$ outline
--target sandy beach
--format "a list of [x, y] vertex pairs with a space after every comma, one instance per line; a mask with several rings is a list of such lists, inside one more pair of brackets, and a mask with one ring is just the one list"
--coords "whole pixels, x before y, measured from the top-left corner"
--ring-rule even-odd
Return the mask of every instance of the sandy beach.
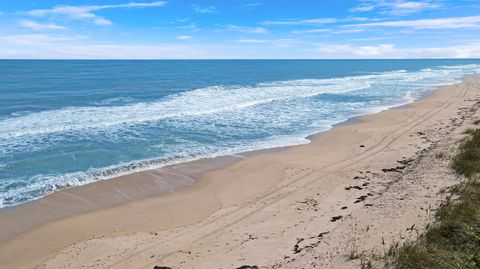
[[392, 244], [417, 238], [434, 218], [435, 209], [446, 195], [445, 188], [461, 181], [449, 167], [449, 157], [466, 129], [472, 126], [480, 105], [480, 77], [470, 75], [460, 84], [442, 87], [412, 104], [356, 118], [327, 132], [313, 136], [309, 144], [249, 154], [199, 161], [123, 176], [118, 178], [63, 190], [36, 201], [0, 211], [0, 268], [153, 268], [158, 265], [176, 268], [236, 268], [247, 265], [263, 268], [359, 268], [360, 259], [348, 259], [351, 253], [383, 254]]

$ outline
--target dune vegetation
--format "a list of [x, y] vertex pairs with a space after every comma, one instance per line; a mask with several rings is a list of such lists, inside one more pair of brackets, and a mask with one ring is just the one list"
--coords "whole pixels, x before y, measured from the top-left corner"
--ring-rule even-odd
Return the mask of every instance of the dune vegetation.
[[444, 268], [480, 268], [480, 142], [480, 129], [473, 129], [466, 131], [467, 135], [461, 143], [452, 161], [452, 167], [458, 174], [465, 177], [466, 181], [450, 188], [450, 196], [442, 204], [436, 214], [436, 221], [418, 241], [407, 243], [401, 246], [392, 246], [388, 254], [392, 259], [394, 268], [402, 269], [431, 268], [439, 269]]

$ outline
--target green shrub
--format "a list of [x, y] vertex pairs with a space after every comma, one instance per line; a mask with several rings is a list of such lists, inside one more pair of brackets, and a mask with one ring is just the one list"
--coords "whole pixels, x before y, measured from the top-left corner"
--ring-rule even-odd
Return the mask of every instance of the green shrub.
[[480, 129], [469, 130], [469, 136], [463, 140], [453, 160], [452, 166], [458, 174], [466, 176], [469, 180], [450, 188], [451, 195], [440, 207], [437, 213], [437, 221], [426, 233], [418, 242], [411, 242], [399, 247], [394, 247], [387, 254], [393, 258], [393, 265], [399, 269], [429, 269], [456, 268], [461, 269], [480, 268], [480, 183], [479, 179], [480, 171]]

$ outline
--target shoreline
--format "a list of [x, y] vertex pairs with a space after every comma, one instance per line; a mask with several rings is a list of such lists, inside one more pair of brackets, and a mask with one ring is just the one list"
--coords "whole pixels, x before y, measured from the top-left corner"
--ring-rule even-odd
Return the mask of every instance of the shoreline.
[[[163, 195], [186, 188], [196, 183], [207, 172], [223, 168], [245, 158], [259, 154], [281, 151], [290, 148], [310, 144], [316, 137], [328, 132], [337, 127], [357, 123], [361, 117], [377, 114], [383, 111], [401, 108], [428, 97], [443, 86], [439, 86], [431, 89], [412, 101], [402, 104], [394, 105], [390, 107], [376, 107], [373, 112], [365, 112], [331, 125], [329, 129], [311, 134], [303, 138], [309, 142], [305, 143], [281, 146], [277, 147], [257, 149], [233, 154], [202, 158], [170, 164], [163, 166], [122, 174], [80, 185], [63, 188], [33, 200], [11, 206], [0, 208], [0, 226], [12, 229], [0, 231], [0, 245], [29, 229], [50, 222], [59, 220], [80, 214], [106, 209], [149, 198]], [[23, 227], [18, 226], [18, 217], [17, 210], [30, 212], [27, 218], [19, 222], [29, 223]], [[2, 221], [13, 213], [15, 220], [15, 225], [10, 225]], [[158, 177], [170, 178], [164, 182], [156, 182]], [[69, 204], [64, 207], [57, 207], [58, 200], [61, 200], [62, 204]], [[98, 196], [98, 188], [102, 193]], [[32, 222], [32, 215], [36, 216]], [[455, 82], [454, 85], [462, 82]], [[460, 81], [465, 80], [461, 77]], [[66, 195], [69, 199], [65, 200]]]
[[[308, 144], [261, 150], [211, 159], [204, 159], [131, 174], [120, 177], [62, 190], [35, 201], [0, 210], [0, 225], [8, 229], [2, 229], [0, 236], [0, 251], [4, 246], [11, 251], [18, 250], [21, 244], [40, 234], [62, 224], [68, 223], [67, 228], [79, 227], [87, 220], [100, 220], [99, 234], [106, 234], [110, 237], [127, 236], [144, 231], [176, 229], [186, 226], [194, 226], [214, 216], [225, 214], [243, 204], [258, 201], [285, 187], [291, 188], [300, 181], [319, 173], [335, 174], [335, 165], [328, 165], [329, 161], [325, 156], [318, 156], [318, 147], [327, 152], [336, 152], [337, 164], [368, 151], [372, 144], [366, 143], [368, 136], [359, 134], [357, 129], [381, 117], [396, 121], [392, 114], [412, 110], [423, 103], [436, 102], [435, 99], [449, 94], [448, 90], [478, 79], [468, 75], [463, 83], [440, 87], [412, 103], [402, 105], [371, 114], [357, 116], [335, 125], [328, 131], [308, 136]], [[134, 227], [135, 220], [119, 225], [120, 231], [108, 231], [107, 227], [113, 227], [112, 222], [118, 221], [118, 214], [127, 218], [129, 212], [133, 212], [140, 216], [147, 216], [152, 212], [168, 212], [170, 223], [147, 223], [157, 219], [152, 217], [141, 222], [141, 227]], [[72, 234], [65, 234], [49, 247], [54, 250], [86, 240], [87, 226]], [[186, 209], [185, 205], [176, 204], [171, 201], [180, 202], [191, 198], [202, 203], [193, 205], [193, 209]], [[334, 141], [340, 139], [347, 139], [348, 144], [337, 150], [334, 145], [325, 144], [325, 141]], [[300, 175], [300, 179], [278, 180], [290, 175]], [[226, 174], [241, 182], [225, 182]], [[164, 184], [168, 182], [177, 184], [175, 191]], [[21, 230], [18, 224], [28, 222], [30, 227]], [[382, 143], [382, 135], [369, 142]], [[264, 178], [268, 173], [268, 179], [258, 183], [255, 178]], [[311, 166], [312, 159], [322, 165]], [[104, 213], [108, 216], [117, 216], [115, 220], [104, 217]], [[53, 215], [58, 217], [49, 219], [45, 213]], [[298, 156], [289, 160], [284, 155]], [[6, 257], [0, 254], [0, 261]], [[164, 189], [152, 190], [160, 186]], [[254, 190], [247, 186], [257, 186]], [[76, 206], [71, 204], [80, 201]], [[160, 202], [161, 208], [156, 209]], [[214, 195], [210, 197], [205, 194]]]
[[[24, 227], [19, 227], [17, 216], [13, 234], [11, 230], [0, 231], [0, 244], [33, 227], [79, 214], [105, 209], [169, 193], [186, 188], [196, 183], [203, 175], [209, 171], [221, 169], [242, 159], [258, 154], [280, 151], [290, 148], [310, 144], [315, 137], [326, 133], [339, 126], [357, 123], [360, 117], [377, 114], [383, 111], [400, 108], [407, 106], [432, 94], [442, 85], [422, 94], [419, 98], [409, 102], [388, 107], [376, 107], [373, 112], [365, 112], [331, 125], [327, 130], [315, 132], [303, 138], [309, 142], [305, 143], [258, 149], [237, 153], [177, 162], [159, 167], [148, 168], [125, 174], [121, 174], [80, 185], [63, 188], [30, 201], [6, 207], [0, 209], [0, 226], [5, 227], [9, 225], [1, 221], [6, 217], [9, 218], [10, 214], [17, 215], [16, 210], [24, 210], [35, 212], [36, 217], [32, 223], [30, 216], [22, 222], [29, 224]], [[70, 204], [64, 208], [57, 208], [56, 204], [59, 198], [58, 196], [70, 196], [70, 200], [63, 200], [61, 204]], [[159, 183], [163, 186], [158, 186], [157, 177], [172, 177], [166, 187], [163, 181]], [[90, 194], [96, 192], [99, 187], [103, 193], [101, 195], [102, 199]], [[44, 211], [50, 211], [47, 216]], [[454, 85], [462, 82], [456, 82]]]
[[[50, 196], [63, 191], [109, 180], [115, 180], [137, 174], [148, 173], [149, 171], [162, 170], [164, 169], [169, 170], [176, 167], [192, 163], [194, 167], [196, 162], [202, 162], [200, 163], [210, 162], [218, 169], [216, 162], [222, 163], [224, 159], [237, 158], [235, 157], [243, 158], [250, 155], [275, 150], [280, 150], [292, 147], [311, 143], [311, 139], [315, 136], [329, 131], [337, 126], [354, 123], [358, 117], [375, 114], [385, 110], [400, 108], [422, 99], [431, 94], [440, 87], [461, 83], [464, 78], [458, 78], [453, 80], [451, 84], [439, 86], [430, 86], [430, 89], [422, 93], [415, 98], [396, 102], [389, 105], [378, 106], [365, 109], [350, 117], [332, 124], [321, 130], [311, 130], [295, 137], [298, 142], [291, 142], [275, 143], [263, 148], [243, 149], [246, 151], [239, 150], [232, 153], [215, 153], [210, 156], [185, 158], [181, 158], [177, 160], [167, 161], [161, 158], [157, 158], [136, 160], [123, 164], [107, 166], [108, 167], [93, 168], [99, 172], [93, 172], [85, 176], [86, 180], [80, 180], [78, 185], [68, 183], [65, 185], [59, 184], [55, 184], [55, 190], [30, 199], [25, 201], [0, 207], [0, 213], [40, 201]], [[194, 174], [194, 178], [201, 178], [201, 172]], [[137, 195], [134, 199], [130, 199], [122, 203], [141, 198]], [[156, 194], [145, 194], [144, 198], [150, 196]], [[0, 242], [3, 240], [0, 234]]]
[[[303, 139], [309, 142], [304, 143], [288, 144], [277, 146], [241, 151], [229, 154], [222, 154], [211, 156], [195, 158], [169, 162], [165, 164], [153, 165], [148, 165], [137, 170], [132, 170], [125, 172], [113, 172], [116, 170], [123, 171], [125, 167], [130, 166], [143, 165], [144, 162], [150, 163], [162, 163], [161, 159], [150, 159], [133, 161], [129, 164], [124, 166], [111, 166], [114, 168], [105, 168], [105, 171], [99, 173], [110, 172], [111, 170], [114, 175], [93, 180], [79, 185], [63, 186], [54, 191], [32, 199], [3, 207], [0, 207], [0, 214], [7, 211], [41, 201], [51, 195], [71, 189], [80, 188], [87, 185], [96, 184], [103, 181], [116, 180], [134, 175], [157, 170], [177, 170], [177, 166], [189, 166], [190, 163], [195, 167], [197, 163], [208, 163], [206, 168], [199, 171], [184, 173], [189, 177], [196, 180], [201, 177], [204, 172], [214, 169], [218, 169], [222, 166], [230, 164], [229, 159], [241, 159], [256, 154], [273, 151], [286, 149], [292, 147], [309, 144], [314, 137], [323, 133], [328, 132], [335, 127], [355, 123], [359, 117], [376, 114], [386, 110], [401, 108], [409, 105], [430, 95], [439, 88], [445, 86], [454, 85], [462, 82], [465, 78], [461, 78], [451, 84], [434, 87], [430, 90], [421, 94], [418, 98], [413, 99], [402, 104], [396, 104], [389, 106], [374, 107], [370, 112], [363, 112], [339, 122], [330, 125], [327, 129], [317, 131], [298, 139]], [[213, 168], [207, 168], [211, 162]], [[0, 235], [0, 244], [3, 238]], [[218, 163], [225, 163], [219, 166]], [[130, 201], [124, 201], [124, 203]]]

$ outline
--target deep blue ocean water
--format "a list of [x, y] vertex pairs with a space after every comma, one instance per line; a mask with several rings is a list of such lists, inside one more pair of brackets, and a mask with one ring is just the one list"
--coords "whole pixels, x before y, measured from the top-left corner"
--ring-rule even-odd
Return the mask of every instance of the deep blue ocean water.
[[30, 61], [0, 60], [0, 207], [9, 206], [38, 198], [63, 187], [79, 185], [124, 174], [177, 162], [308, 142], [305, 137], [314, 133], [327, 130], [333, 125], [357, 115], [376, 112], [391, 107], [409, 103], [438, 86], [458, 82], [462, 76], [480, 71], [480, 60], [241, 60], [151, 61]]

